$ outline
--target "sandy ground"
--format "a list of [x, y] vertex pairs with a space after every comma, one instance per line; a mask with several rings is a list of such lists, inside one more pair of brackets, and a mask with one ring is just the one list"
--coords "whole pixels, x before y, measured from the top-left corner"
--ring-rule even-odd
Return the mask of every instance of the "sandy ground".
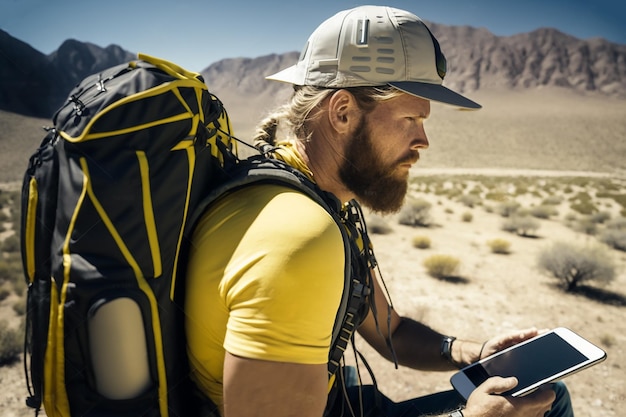
[[[372, 235], [380, 267], [396, 309], [402, 314], [418, 319], [447, 334], [479, 341], [506, 331], [534, 326], [541, 328], [569, 327], [601, 346], [608, 352], [608, 359], [599, 365], [567, 378], [566, 382], [572, 395], [577, 417], [608, 417], [622, 415], [621, 408], [626, 402], [626, 351], [626, 310], [624, 305], [610, 305], [578, 295], [568, 294], [555, 287], [553, 279], [541, 273], [536, 266], [537, 255], [554, 241], [568, 241], [582, 244], [596, 239], [573, 231], [563, 220], [568, 211], [561, 207], [559, 216], [549, 220], [539, 220], [540, 227], [535, 238], [520, 237], [501, 230], [502, 217], [494, 212], [488, 213], [484, 205], [468, 208], [455, 201], [430, 194], [413, 194], [431, 201], [434, 227], [417, 228], [400, 225], [394, 217], [384, 219], [393, 229], [392, 233]], [[450, 388], [449, 379], [452, 373], [424, 373], [406, 369], [397, 370], [357, 340], [357, 345], [373, 368], [381, 390], [396, 401]], [[32, 411], [23, 406], [26, 393], [21, 362], [0, 369], [0, 406], [2, 417], [31, 416]], [[461, 260], [458, 283], [428, 277], [422, 265], [423, 259], [434, 254], [449, 254]], [[603, 290], [626, 296], [626, 256], [624, 252], [612, 251], [617, 271], [616, 279]], [[486, 243], [493, 238], [507, 239], [511, 244], [511, 253], [507, 255], [493, 254]], [[412, 247], [412, 239], [418, 235], [428, 236], [432, 242], [431, 248], [423, 250]], [[0, 305], [0, 318], [12, 315], [8, 299]], [[466, 212], [474, 214], [471, 222], [461, 221], [461, 215]]]
[[[555, 280], [541, 273], [536, 266], [538, 254], [553, 242], [562, 241], [584, 244], [595, 239], [575, 232], [557, 219], [541, 221], [535, 238], [520, 237], [500, 230], [503, 219], [499, 214], [485, 212], [484, 207], [469, 208], [453, 202], [425, 196], [433, 202], [434, 227], [419, 229], [401, 225], [389, 219], [394, 231], [389, 234], [372, 236], [383, 277], [387, 284], [395, 307], [400, 313], [425, 322], [441, 332], [470, 340], [482, 341], [503, 332], [534, 326], [540, 328], [569, 327], [608, 351], [608, 359], [601, 364], [567, 378], [566, 382], [571, 392], [576, 415], [584, 417], [613, 416], [621, 415], [621, 408], [626, 402], [626, 374], [624, 368], [626, 333], [624, 305], [609, 305], [578, 295], [568, 294], [555, 287]], [[423, 373], [406, 369], [395, 370], [391, 364], [377, 359], [376, 354], [360, 343], [372, 367], [381, 390], [396, 401], [450, 388], [449, 379], [452, 373]], [[452, 255], [461, 261], [460, 282], [450, 282], [429, 277], [422, 265], [423, 260], [433, 254]], [[626, 256], [625, 252], [612, 251], [617, 268], [617, 279], [603, 289], [623, 296], [626, 282]], [[500, 237], [511, 242], [511, 254], [501, 255], [492, 253], [486, 242]], [[422, 250], [412, 247], [411, 239], [418, 235], [428, 236], [433, 243], [430, 249]], [[470, 211], [473, 215], [472, 222], [462, 222], [461, 214]]]

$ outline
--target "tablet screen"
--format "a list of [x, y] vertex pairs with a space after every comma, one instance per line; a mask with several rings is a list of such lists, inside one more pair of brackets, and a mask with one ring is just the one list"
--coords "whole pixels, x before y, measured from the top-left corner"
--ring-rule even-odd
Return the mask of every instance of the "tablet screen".
[[587, 360], [585, 356], [556, 334], [552, 333], [542, 337], [496, 356], [480, 365], [471, 367], [466, 370], [467, 376], [475, 385], [479, 385], [490, 376], [500, 376], [505, 377], [514, 376], [518, 377], [518, 386], [512, 391], [515, 391], [550, 377]]

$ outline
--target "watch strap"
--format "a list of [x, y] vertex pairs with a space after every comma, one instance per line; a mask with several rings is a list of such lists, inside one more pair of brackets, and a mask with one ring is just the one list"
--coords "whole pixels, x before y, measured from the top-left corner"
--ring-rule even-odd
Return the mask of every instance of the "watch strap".
[[447, 416], [452, 417], [464, 417], [463, 412], [462, 414], [462, 409], [458, 409], [453, 411]]
[[441, 356], [452, 363], [455, 363], [452, 359], [452, 344], [456, 339], [455, 337], [449, 336], [443, 336], [441, 346]]

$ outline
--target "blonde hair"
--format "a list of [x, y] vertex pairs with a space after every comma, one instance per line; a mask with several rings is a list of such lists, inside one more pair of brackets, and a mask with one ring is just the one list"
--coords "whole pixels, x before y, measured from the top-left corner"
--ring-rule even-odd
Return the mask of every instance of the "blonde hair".
[[[263, 151], [269, 146], [273, 147], [277, 141], [277, 133], [282, 121], [286, 124], [285, 128], [299, 140], [308, 140], [312, 133], [309, 122], [316, 116], [313, 110], [319, 107], [325, 99], [337, 90], [333, 89], [309, 86], [294, 86], [294, 92], [289, 102], [277, 108], [261, 121], [253, 138], [254, 145]], [[405, 93], [391, 86], [380, 86], [378, 87], [356, 87], [346, 88], [355, 98], [361, 110], [367, 113], [375, 107], [376, 103], [391, 99]]]

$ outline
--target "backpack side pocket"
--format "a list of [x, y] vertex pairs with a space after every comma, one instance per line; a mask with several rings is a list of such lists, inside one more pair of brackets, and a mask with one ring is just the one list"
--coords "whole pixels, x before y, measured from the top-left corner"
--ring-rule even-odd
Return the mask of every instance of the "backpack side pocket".
[[55, 147], [58, 139], [57, 131], [50, 129], [37, 150], [31, 157], [23, 180], [21, 200], [21, 251], [23, 267], [28, 288], [24, 354], [24, 365], [29, 396], [26, 401], [28, 406], [37, 409], [41, 409], [44, 381], [44, 359], [49, 334], [51, 295], [51, 263], [52, 259], [51, 244], [55, 224], [58, 187], [58, 158]]

